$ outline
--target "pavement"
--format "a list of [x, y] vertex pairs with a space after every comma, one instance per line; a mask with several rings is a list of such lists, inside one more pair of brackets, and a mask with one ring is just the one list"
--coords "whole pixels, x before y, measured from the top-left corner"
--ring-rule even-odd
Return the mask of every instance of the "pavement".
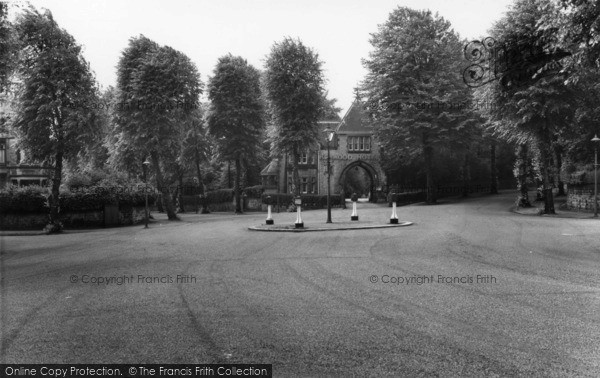
[[510, 208], [512, 212], [524, 215], [532, 215], [545, 217], [558, 218], [592, 219], [594, 219], [593, 214], [594, 213], [582, 211], [572, 210], [566, 208], [566, 197], [555, 197], [554, 200], [555, 214], [543, 214], [544, 206], [544, 201], [533, 201], [536, 197], [536, 191], [531, 191], [529, 196], [532, 207], [526, 208], [514, 206]]
[[[158, 218], [147, 230], [140, 226], [82, 231], [36, 237], [0, 236], [0, 363], [270, 363], [275, 377], [336, 376], [518, 376], [563, 377], [600, 376], [600, 223], [591, 219], [526, 216], [509, 211], [516, 197], [512, 191], [498, 195], [444, 200], [433, 206], [418, 204], [398, 208], [398, 218], [415, 223], [409, 227], [306, 233], [273, 233], [249, 231], [247, 227], [264, 223], [265, 213], [186, 215], [177, 223]], [[361, 219], [390, 218], [388, 206], [359, 209]], [[333, 222], [346, 222], [351, 210], [333, 209]], [[276, 223], [294, 222], [294, 213], [279, 213]], [[306, 211], [307, 218], [326, 219], [325, 210]]]

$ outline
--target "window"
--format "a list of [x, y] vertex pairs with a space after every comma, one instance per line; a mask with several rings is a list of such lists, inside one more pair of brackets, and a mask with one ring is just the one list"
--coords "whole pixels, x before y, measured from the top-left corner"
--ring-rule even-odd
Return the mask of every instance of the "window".
[[369, 136], [349, 136], [348, 139], [348, 151], [352, 151], [356, 152], [361, 151], [370, 151], [371, 147], [371, 137]]
[[308, 153], [307, 151], [300, 153], [299, 162], [297, 163], [302, 164], [307, 164], [308, 162]]
[[313, 193], [313, 194], [317, 192], [316, 179], [316, 177], [311, 177], [311, 193]]
[[0, 164], [5, 164], [6, 162], [6, 146], [5, 142], [0, 142]]
[[306, 177], [302, 177], [301, 180], [301, 192], [304, 193], [308, 193], [308, 178]]

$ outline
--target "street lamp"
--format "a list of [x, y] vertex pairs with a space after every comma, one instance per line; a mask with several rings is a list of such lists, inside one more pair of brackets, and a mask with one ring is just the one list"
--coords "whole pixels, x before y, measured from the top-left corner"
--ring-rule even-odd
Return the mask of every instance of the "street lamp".
[[600, 138], [598, 138], [596, 133], [594, 138], [590, 140], [595, 143], [595, 152], [594, 173], [594, 217], [598, 217], [598, 188], [597, 179], [598, 175], [597, 171], [598, 165], [598, 142], [600, 142]]
[[149, 217], [148, 200], [148, 192], [147, 175], [148, 167], [151, 163], [146, 159], [143, 163], [144, 178], [145, 186], [145, 228], [148, 228]]
[[331, 202], [330, 195], [331, 197], [330, 188], [331, 171], [330, 158], [330, 143], [333, 139], [336, 132], [332, 129], [328, 127], [322, 131], [326, 134], [327, 146], [327, 219], [326, 223], [332, 223], [331, 214]]

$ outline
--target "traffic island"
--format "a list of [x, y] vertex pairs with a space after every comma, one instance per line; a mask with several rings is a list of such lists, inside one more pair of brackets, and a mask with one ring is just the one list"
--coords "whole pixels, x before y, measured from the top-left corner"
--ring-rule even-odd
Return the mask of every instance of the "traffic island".
[[413, 225], [413, 222], [407, 221], [401, 221], [396, 224], [384, 224], [368, 223], [364, 222], [360, 224], [353, 222], [346, 222], [315, 224], [301, 228], [296, 228], [295, 224], [281, 225], [267, 225], [263, 224], [247, 228], [250, 230], [255, 231], [280, 232], [302, 232], [325, 231], [351, 230], [385, 228], [402, 227]]

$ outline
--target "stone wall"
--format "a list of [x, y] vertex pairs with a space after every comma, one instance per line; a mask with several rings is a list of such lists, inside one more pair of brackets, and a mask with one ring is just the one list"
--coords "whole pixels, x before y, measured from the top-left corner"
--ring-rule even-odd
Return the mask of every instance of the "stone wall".
[[[583, 186], [574, 186], [568, 188], [566, 204], [567, 208], [571, 210], [590, 212], [594, 212], [594, 190], [593, 185], [587, 185]], [[600, 202], [599, 207], [600, 209]]]

